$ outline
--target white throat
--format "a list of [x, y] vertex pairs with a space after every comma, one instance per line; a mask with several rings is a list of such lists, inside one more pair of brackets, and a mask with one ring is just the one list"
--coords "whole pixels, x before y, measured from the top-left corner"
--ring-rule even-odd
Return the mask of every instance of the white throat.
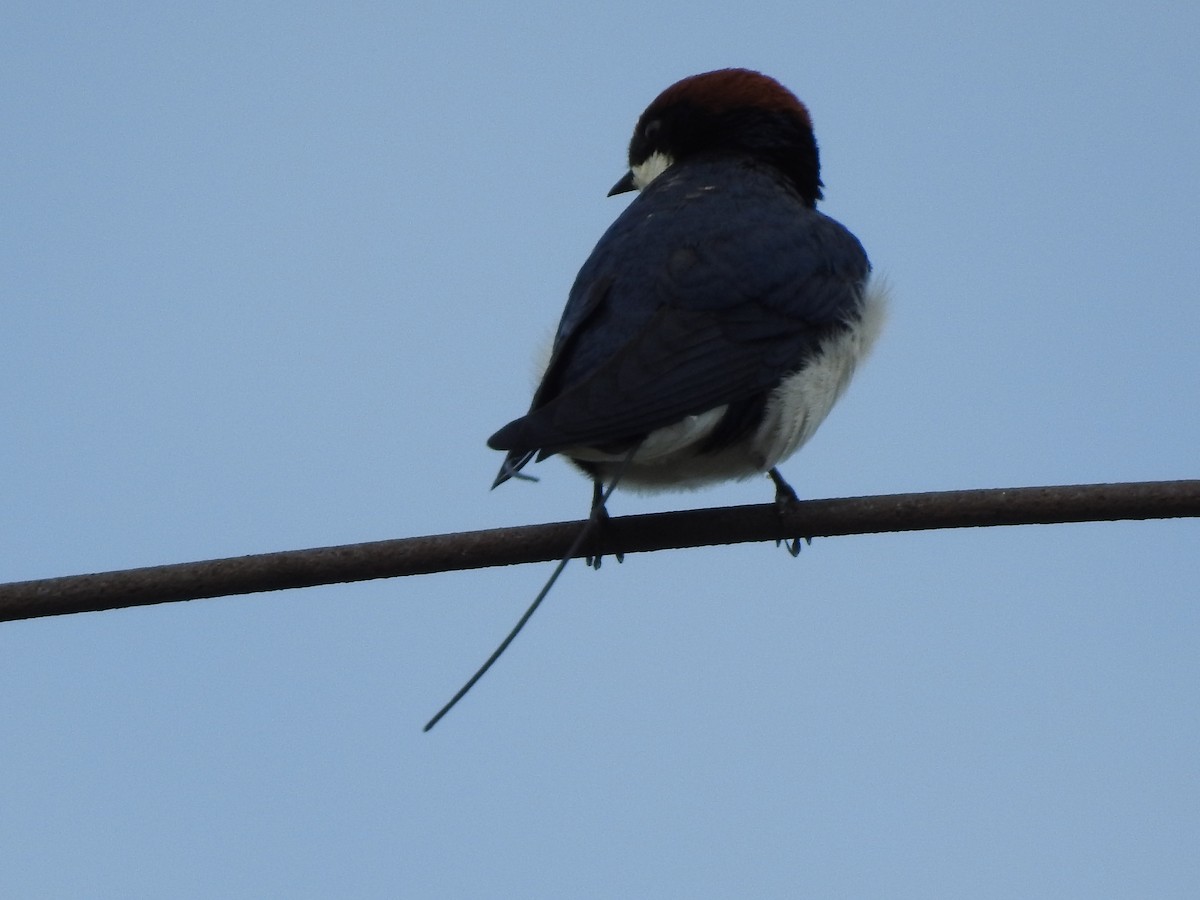
[[664, 153], [656, 151], [639, 164], [631, 167], [634, 185], [638, 191], [642, 190], [674, 163], [673, 158]]

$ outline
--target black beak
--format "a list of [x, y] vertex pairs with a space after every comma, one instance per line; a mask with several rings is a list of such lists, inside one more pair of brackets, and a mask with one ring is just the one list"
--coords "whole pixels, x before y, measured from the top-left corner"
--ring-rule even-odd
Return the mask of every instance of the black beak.
[[607, 195], [611, 197], [615, 195], [631, 191], [636, 189], [632, 171], [629, 171], [611, 188]]

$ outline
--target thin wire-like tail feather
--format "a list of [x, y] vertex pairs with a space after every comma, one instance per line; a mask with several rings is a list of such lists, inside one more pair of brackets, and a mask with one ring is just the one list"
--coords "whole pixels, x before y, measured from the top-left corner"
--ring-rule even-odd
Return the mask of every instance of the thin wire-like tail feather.
[[[637, 448], [633, 447], [627, 454], [611, 483], [601, 496], [598, 503], [594, 503], [588, 519], [564, 557], [559, 562], [533, 601], [509, 633], [483, 664], [459, 690], [424, 726], [423, 731], [428, 732], [455, 706], [484, 675], [504, 652], [520, 632], [546, 597], [571, 558], [579, 553], [601, 520], [600, 511], [605, 509], [607, 501], [618, 484], [625, 469]], [[501, 474], [508, 477], [516, 472], [505, 475], [503, 468]]]

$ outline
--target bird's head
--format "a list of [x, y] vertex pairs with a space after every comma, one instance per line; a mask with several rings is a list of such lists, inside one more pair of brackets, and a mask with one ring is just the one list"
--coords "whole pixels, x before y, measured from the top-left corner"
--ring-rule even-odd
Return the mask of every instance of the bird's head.
[[822, 198], [817, 147], [809, 113], [795, 95], [772, 78], [747, 69], [730, 68], [688, 77], [668, 87], [650, 104], [638, 120], [629, 148], [629, 172], [610, 190], [610, 195], [642, 189], [673, 164], [702, 155], [709, 157], [723, 154], [749, 156], [778, 168], [791, 182], [810, 207]]

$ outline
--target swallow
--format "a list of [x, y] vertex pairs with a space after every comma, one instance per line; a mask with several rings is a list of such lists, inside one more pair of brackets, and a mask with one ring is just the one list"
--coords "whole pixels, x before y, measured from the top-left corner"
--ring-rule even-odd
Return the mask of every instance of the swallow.
[[887, 294], [857, 237], [815, 207], [822, 196], [818, 150], [808, 110], [793, 93], [768, 76], [745, 69], [723, 69], [683, 79], [662, 92], [640, 116], [628, 150], [629, 168], [608, 194], [639, 193], [601, 238], [574, 281], [556, 333], [549, 360], [528, 412], [494, 432], [487, 445], [506, 454], [493, 488], [517, 474], [530, 462], [561, 454], [593, 480], [595, 505], [606, 482], [646, 491], [695, 487], [767, 474], [775, 481], [777, 502], [796, 498], [776, 467], [812, 437], [875, 342], [883, 322]]
[[[648, 491], [685, 488], [769, 474], [775, 485], [777, 506], [797, 501], [795, 493], [776, 468], [813, 436], [878, 338], [885, 315], [887, 292], [855, 235], [815, 208], [822, 195], [818, 149], [809, 112], [793, 93], [768, 76], [745, 69], [723, 69], [683, 79], [662, 92], [641, 114], [629, 146], [627, 171], [608, 194], [639, 193], [598, 241], [569, 292], [543, 376], [526, 413], [493, 433], [487, 445], [506, 454], [493, 487], [522, 474], [528, 463], [562, 455], [593, 480], [590, 519], [526, 612], [493, 654], [425, 726], [429, 731], [490, 668], [532, 616], [565, 566], [607, 516], [605, 503], [617, 485]], [[788, 545], [794, 556], [799, 550], [798, 538]]]

